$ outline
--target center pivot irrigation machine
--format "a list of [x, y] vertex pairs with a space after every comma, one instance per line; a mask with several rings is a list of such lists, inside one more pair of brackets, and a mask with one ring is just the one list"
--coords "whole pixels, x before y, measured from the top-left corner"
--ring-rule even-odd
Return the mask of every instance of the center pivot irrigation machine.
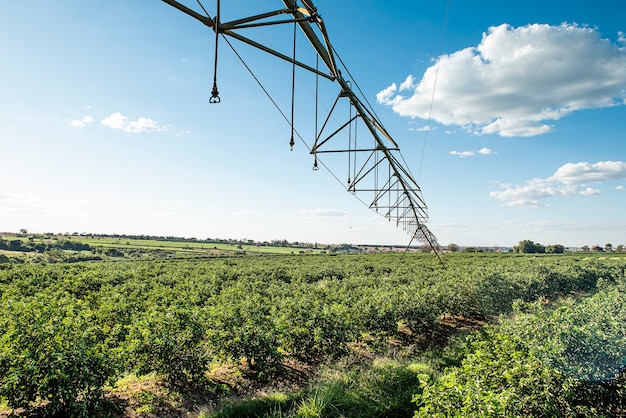
[[[215, 31], [215, 39], [213, 84], [209, 103], [221, 103], [218, 85], [218, 52], [221, 41], [233, 51], [292, 129], [289, 144], [293, 148], [296, 137], [307, 146], [313, 158], [313, 169], [317, 170], [322, 164], [338, 179], [326, 162], [326, 157], [336, 159], [341, 155], [344, 167], [347, 156], [347, 183], [340, 182], [350, 192], [370, 208], [405, 230], [412, 239], [428, 244], [441, 260], [441, 248], [434, 235], [425, 224], [428, 218], [427, 207], [421, 193], [421, 189], [408, 169], [397, 144], [382, 124], [356, 82], [333, 47], [325, 23], [311, 0], [301, 0], [302, 6], [295, 0], [282, 0], [283, 8], [260, 13], [230, 21], [222, 21], [221, 0], [216, 0], [216, 15], [211, 17], [201, 2], [197, 0], [197, 11], [175, 0], [161, 0]], [[290, 68], [291, 78], [291, 113], [283, 111], [232, 44], [233, 39], [285, 61]], [[315, 119], [315, 129], [314, 140], [307, 142], [297, 130], [294, 121], [296, 69], [304, 70], [314, 75]], [[280, 52], [262, 33], [260, 28], [284, 26], [288, 29], [281, 39], [282, 46], [288, 45], [287, 52]], [[319, 99], [320, 79], [331, 83], [339, 89], [331, 107], [321, 107]], [[299, 41], [303, 35], [308, 41], [305, 52]], [[256, 8], [263, 2], [254, 2]]]

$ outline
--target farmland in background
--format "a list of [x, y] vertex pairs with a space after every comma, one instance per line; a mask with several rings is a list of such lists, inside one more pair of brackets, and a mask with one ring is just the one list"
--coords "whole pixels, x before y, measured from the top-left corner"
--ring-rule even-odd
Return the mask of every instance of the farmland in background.
[[58, 262], [116, 259], [202, 258], [220, 256], [255, 254], [313, 254], [336, 251], [349, 246], [300, 243], [290, 243], [285, 240], [274, 240], [270, 242], [256, 242], [252, 240], [218, 239], [207, 239], [201, 240], [193, 238], [112, 235], [72, 234], [26, 234], [0, 233], [0, 255], [13, 258], [14, 262]]

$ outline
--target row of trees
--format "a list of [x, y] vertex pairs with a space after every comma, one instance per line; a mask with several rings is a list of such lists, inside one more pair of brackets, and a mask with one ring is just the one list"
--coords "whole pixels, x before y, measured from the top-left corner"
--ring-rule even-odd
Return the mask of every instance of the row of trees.
[[52, 240], [46, 243], [40, 242], [34, 242], [33, 240], [25, 241], [18, 239], [8, 240], [0, 239], [0, 250], [14, 251], [19, 252], [32, 252], [43, 253], [55, 249], [77, 251], [92, 251], [92, 248], [88, 244], [69, 240]]
[[613, 248], [612, 244], [608, 243], [603, 247], [599, 246], [600, 245], [595, 245], [590, 248], [591, 247], [584, 245], [586, 246], [581, 247], [581, 251], [587, 252], [591, 251], [596, 252], [623, 252], [624, 250], [624, 245], [619, 245], [614, 248]]
[[69, 240], [73, 237], [85, 237], [93, 239], [102, 239], [111, 238], [121, 240], [149, 240], [175, 242], [204, 243], [236, 245], [250, 245], [279, 247], [318, 248], [329, 250], [332, 246], [324, 244], [301, 242], [297, 241], [291, 242], [285, 239], [276, 239], [269, 241], [257, 241], [245, 238], [238, 239], [226, 238], [208, 238], [204, 239], [193, 237], [163, 236], [145, 235], [123, 234], [103, 234], [81, 233], [76, 232], [72, 233], [55, 234], [49, 232], [41, 234], [28, 234], [27, 229], [21, 229], [19, 233], [15, 234], [16, 237], [45, 240], [54, 240], [61, 236], [62, 241]]
[[[514, 246], [514, 252], [519, 253], [565, 253], [565, 246], [558, 244], [545, 246], [530, 240], [523, 240], [516, 246]], [[612, 244], [608, 243], [603, 247], [596, 245], [590, 247], [585, 245], [585, 246], [580, 247], [580, 251], [585, 252], [624, 252], [624, 245], [619, 245], [614, 248]]]

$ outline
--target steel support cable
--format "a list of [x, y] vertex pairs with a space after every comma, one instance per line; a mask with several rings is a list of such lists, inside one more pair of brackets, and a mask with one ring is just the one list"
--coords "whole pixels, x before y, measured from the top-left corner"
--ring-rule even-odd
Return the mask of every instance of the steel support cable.
[[353, 176], [352, 178], [354, 179], [356, 174], [357, 160], [358, 150], [357, 152], [358, 146], [357, 140], [358, 138], [358, 123], [355, 123], [354, 143], [354, 157], [353, 172]]
[[[316, 73], [315, 78], [315, 120], [314, 124], [315, 128], [314, 137], [317, 143], [318, 131], [318, 108], [319, 102], [318, 98], [319, 90], [319, 77]], [[314, 161], [313, 170], [319, 170], [317, 156], [315, 153], [314, 157]], [[316, 71], [319, 66], [319, 57], [320, 56], [316, 55]]]
[[294, 124], [295, 102], [295, 90], [296, 68], [295, 64], [296, 60], [296, 45], [297, 25], [294, 20], [293, 29], [293, 50], [292, 73], [291, 98], [291, 136], [289, 144], [292, 151], [295, 143], [294, 138]]
[[347, 183], [350, 184], [351, 182], [350, 171], [351, 173], [351, 162], [352, 130], [352, 106], [350, 103], [349, 110], [349, 118], [350, 124], [348, 128], [348, 176]]
[[[274, 99], [249, 66], [227, 38], [224, 36], [224, 40], [234, 53], [262, 90], [267, 97], [283, 118], [290, 126], [292, 128], [295, 135], [303, 144], [310, 152], [312, 149], [304, 139], [302, 136], [291, 122], [289, 118]], [[335, 179], [345, 189], [342, 181], [322, 162], [320, 162], [329, 172]]]
[[[307, 83], [296, 73], [296, 77], [303, 87], [308, 91], [311, 96], [315, 98], [316, 108], [316, 120], [315, 137], [317, 138], [318, 133], [317, 129], [318, 113], [318, 105], [320, 105], [325, 112], [332, 113], [324, 103], [319, 100], [319, 54], [316, 53], [316, 57], [315, 76], [316, 74], [315, 92], [310, 89]], [[257, 28], [255, 28], [258, 35], [265, 41], [267, 45], [273, 49], [276, 49], [268, 38]], [[231, 4], [243, 15], [245, 15], [244, 11], [235, 0], [230, 0]], [[303, 2], [307, 8], [315, 14], [318, 10], [304, 1]], [[332, 115], [332, 119], [337, 123], [340, 122]], [[342, 64], [348, 73], [349, 72], [345, 66], [342, 61]], [[283, 61], [287, 65], [290, 63]], [[294, 23], [296, 23], [295, 16], [294, 18]], [[316, 168], [314, 164], [314, 169]]]
[[[310, 148], [299, 133], [295, 129], [293, 122], [293, 104], [292, 107], [292, 119], [290, 120], [273, 98], [251, 69], [226, 36], [222, 35], [223, 39], [244, 66], [271, 102], [290, 126], [292, 130], [292, 142], [294, 132], [304, 145], [310, 150]], [[204, 12], [208, 17], [208, 13], [199, 0], [197, 0]], [[294, 40], [294, 55], [293, 64], [295, 67], [295, 37]], [[241, 11], [238, 5], [231, 0], [232, 3]], [[292, 91], [294, 90], [292, 86]]]
[[364, 94], [356, 80], [352, 75], [348, 68], [339, 55], [335, 49], [331, 46], [333, 54], [335, 55], [350, 78], [353, 83], [355, 84], [356, 88], [367, 105], [367, 108], [370, 114], [374, 116], [375, 119], [380, 120], [380, 119], [367, 99], [367, 96]]
[[[312, 149], [300, 134], [293, 124], [291, 124], [289, 119], [271, 95], [238, 52], [227, 38], [223, 37], [224, 40], [247, 70], [283, 118], [292, 128], [295, 134], [310, 152]], [[415, 230], [412, 235], [411, 242], [417, 237], [422, 238], [422, 240], [427, 242], [441, 261], [440, 248], [433, 234], [429, 231], [427, 227], [420, 222], [416, 211], [412, 204], [412, 200], [408, 195], [407, 197], [411, 203], [410, 205], [414, 215], [415, 225]], [[321, 159], [317, 162], [322, 165], [326, 170], [345, 191], [350, 191], [339, 178]], [[356, 195], [356, 190], [351, 194], [367, 208], [372, 209], [372, 206]], [[388, 156], [392, 158], [387, 160], [390, 166], [394, 160], [392, 156]], [[379, 171], [375, 168], [381, 161], [377, 161], [374, 167], [374, 171]], [[404, 184], [402, 184], [404, 190], [407, 190]]]
[[441, 59], [443, 52], [443, 48], [448, 19], [451, 0], [448, 0], [447, 2], [442, 33], [440, 44], [440, 49], [435, 72], [435, 76], [433, 84], [433, 88], [431, 98], [426, 128], [424, 135], [424, 140], [421, 157], [418, 173], [417, 180], [419, 181], [421, 175], [421, 171], [427, 142], [430, 129], [430, 125], [432, 116], [432, 112], [434, 104], [436, 88], [437, 84], [440, 65]]
[[[343, 67], [346, 71], [351, 80], [354, 82], [357, 89], [367, 105], [367, 109], [371, 116], [377, 120], [380, 120], [379, 116], [378, 116], [370, 102], [367, 99], [367, 97], [361, 89], [359, 85], [356, 81], [344, 62], [341, 57], [333, 47], [333, 51], [339, 61]], [[407, 162], [402, 154], [400, 154], [403, 163], [407, 166], [406, 170], [409, 175], [412, 176], [410, 169]], [[383, 127], [379, 123], [378, 126], [386, 133]]]
[[[339, 74], [334, 58], [337, 53], [331, 45], [322, 20], [317, 15], [317, 9], [310, 3], [303, 2], [310, 13], [310, 16], [317, 16], [317, 24], [319, 29], [322, 33], [326, 49], [324, 55], [324, 61], [332, 74]], [[317, 88], [317, 78], [319, 78], [319, 65], [320, 51], [312, 42], [316, 55], [316, 65], [314, 73], [316, 74], [316, 91], [314, 94], [309, 87], [302, 79], [299, 75], [296, 75], [300, 82], [316, 101], [316, 112], [318, 104], [321, 104], [322, 108], [328, 112], [327, 122], [332, 118], [333, 122], [340, 123], [333, 114], [332, 110], [329, 111], [326, 105], [319, 101], [319, 96]], [[310, 19], [302, 19], [302, 13], [298, 11], [296, 3], [293, 0], [283, 1], [288, 10], [293, 10], [293, 22], [299, 24], [306, 37], [313, 36], [311, 25], [309, 23]], [[358, 90], [365, 99], [369, 107], [367, 114], [372, 115], [374, 119], [379, 119], [373, 110], [371, 105], [367, 100], [359, 86]], [[264, 35], [256, 26], [256, 30], [259, 35], [271, 48], [275, 49], [271, 42]], [[397, 148], [397, 146], [377, 120], [375, 123], [376, 127], [382, 131]], [[350, 73], [344, 62], [338, 57], [343, 67], [350, 76], [355, 85], [356, 82]], [[241, 7], [233, 0], [229, 1], [238, 9], [240, 13], [245, 14]], [[366, 115], [359, 112], [361, 117], [366, 117]], [[227, 35], [233, 35], [232, 31], [227, 33]], [[287, 23], [290, 21], [281, 21], [281, 23]], [[293, 64], [295, 60], [289, 60]], [[355, 162], [356, 160], [356, 149], [355, 151]], [[322, 44], [317, 43], [318, 47]], [[316, 130], [316, 139], [318, 134]], [[336, 81], [336, 76], [333, 80]]]
[[[223, 37], [224, 42], [228, 45], [256, 82], [273, 105], [288, 124], [290, 124], [290, 120], [283, 110], [280, 107], [252, 70], [234, 47], [227, 37]], [[343, 182], [339, 178], [322, 160], [318, 160], [318, 163], [323, 166], [326, 170], [344, 190], [349, 191]], [[295, 135], [310, 152], [312, 149], [304, 139], [297, 129], [293, 126], [294, 132]], [[362, 204], [369, 209], [372, 209], [366, 202], [354, 193], [351, 194]]]

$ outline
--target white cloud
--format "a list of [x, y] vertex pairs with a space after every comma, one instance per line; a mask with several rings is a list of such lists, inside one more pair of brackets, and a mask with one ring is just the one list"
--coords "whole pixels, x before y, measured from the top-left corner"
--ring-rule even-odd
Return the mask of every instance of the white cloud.
[[626, 179], [626, 162], [620, 161], [606, 161], [593, 164], [586, 162], [572, 163], [568, 163], [560, 167], [552, 177], [556, 181], [568, 184], [594, 182], [600, 182], [612, 180]]
[[420, 127], [414, 128], [409, 128], [409, 131], [420, 132], [428, 132], [436, 130], [436, 128], [428, 125], [425, 125]]
[[600, 190], [589, 187], [587, 187], [587, 188], [581, 191], [580, 190], [580, 195], [585, 196], [593, 196], [602, 194], [602, 192]]
[[490, 149], [485, 147], [483, 147], [483, 148], [477, 151], [470, 150], [468, 151], [450, 151], [450, 154], [453, 155], [461, 157], [461, 158], [474, 156], [477, 154], [476, 153], [484, 155], [490, 155], [495, 153]]
[[122, 130], [126, 132], [135, 133], [161, 131], [167, 130], [167, 127], [160, 125], [152, 119], [141, 117], [135, 120], [132, 120], [118, 112], [104, 118], [101, 122], [101, 124], [110, 128]]
[[511, 207], [549, 207], [550, 205], [551, 204], [544, 203], [538, 200], [534, 199], [527, 199], [521, 198], [523, 199], [519, 199], [511, 200], [505, 203], [504, 206]]
[[395, 83], [392, 83], [390, 86], [376, 94], [377, 100], [380, 104], [381, 103], [389, 104], [397, 90], [397, 87]]
[[415, 89], [416, 85], [415, 83], [415, 79], [413, 75], [409, 75], [401, 85], [400, 84], [399, 90], [402, 91], [407, 90], [411, 90]]
[[342, 210], [332, 209], [312, 209], [308, 210], [303, 210], [299, 211], [299, 213], [306, 216], [310, 218], [331, 218], [344, 217], [348, 215], [348, 212]]
[[526, 182], [526, 184], [520, 186], [502, 185], [504, 190], [490, 193], [490, 197], [507, 201], [506, 206], [529, 206], [533, 207], [542, 206], [546, 206], [546, 204], [541, 203], [540, 200], [549, 197], [563, 195], [573, 194], [573, 189], [565, 187], [561, 188], [547, 180], [538, 178], [534, 178]]
[[80, 129], [84, 128], [87, 124], [94, 122], [94, 118], [90, 116], [84, 116], [82, 119], [70, 120], [69, 125], [76, 128]]
[[554, 175], [546, 179], [536, 178], [529, 180], [523, 185], [500, 185], [504, 190], [491, 192], [490, 197], [506, 201], [505, 206], [524, 206], [529, 207], [548, 206], [541, 200], [549, 197], [578, 195], [585, 196], [595, 196], [603, 193], [598, 189], [585, 186], [589, 183], [601, 183], [614, 180], [626, 179], [626, 162], [618, 161], [605, 161], [592, 164], [587, 162], [573, 163], [567, 163], [557, 169]]
[[450, 154], [464, 158], [465, 157], [470, 157], [475, 155], [475, 152], [473, 151], [456, 151], [452, 150], [454, 151], [450, 151]]
[[616, 190], [621, 190], [619, 191], [624, 190], [625, 190], [625, 187], [622, 185], [618, 185], [616, 188]]
[[[410, 75], [399, 87], [394, 83], [377, 94], [378, 102], [390, 106], [400, 115], [425, 119], [429, 117], [433, 87], [437, 76], [437, 85], [431, 119], [446, 125], [457, 125], [477, 134], [493, 133], [504, 137], [541, 135], [553, 129], [550, 123], [578, 110], [613, 106], [624, 103], [626, 96], [626, 50], [604, 38], [594, 29], [568, 23], [555, 26], [535, 24], [517, 28], [504, 24], [490, 28], [478, 46], [468, 48], [440, 57], [438, 63], [427, 69], [418, 84]], [[624, 44], [624, 35], [620, 33], [618, 42]], [[401, 94], [407, 90], [411, 92], [407, 95]]]

